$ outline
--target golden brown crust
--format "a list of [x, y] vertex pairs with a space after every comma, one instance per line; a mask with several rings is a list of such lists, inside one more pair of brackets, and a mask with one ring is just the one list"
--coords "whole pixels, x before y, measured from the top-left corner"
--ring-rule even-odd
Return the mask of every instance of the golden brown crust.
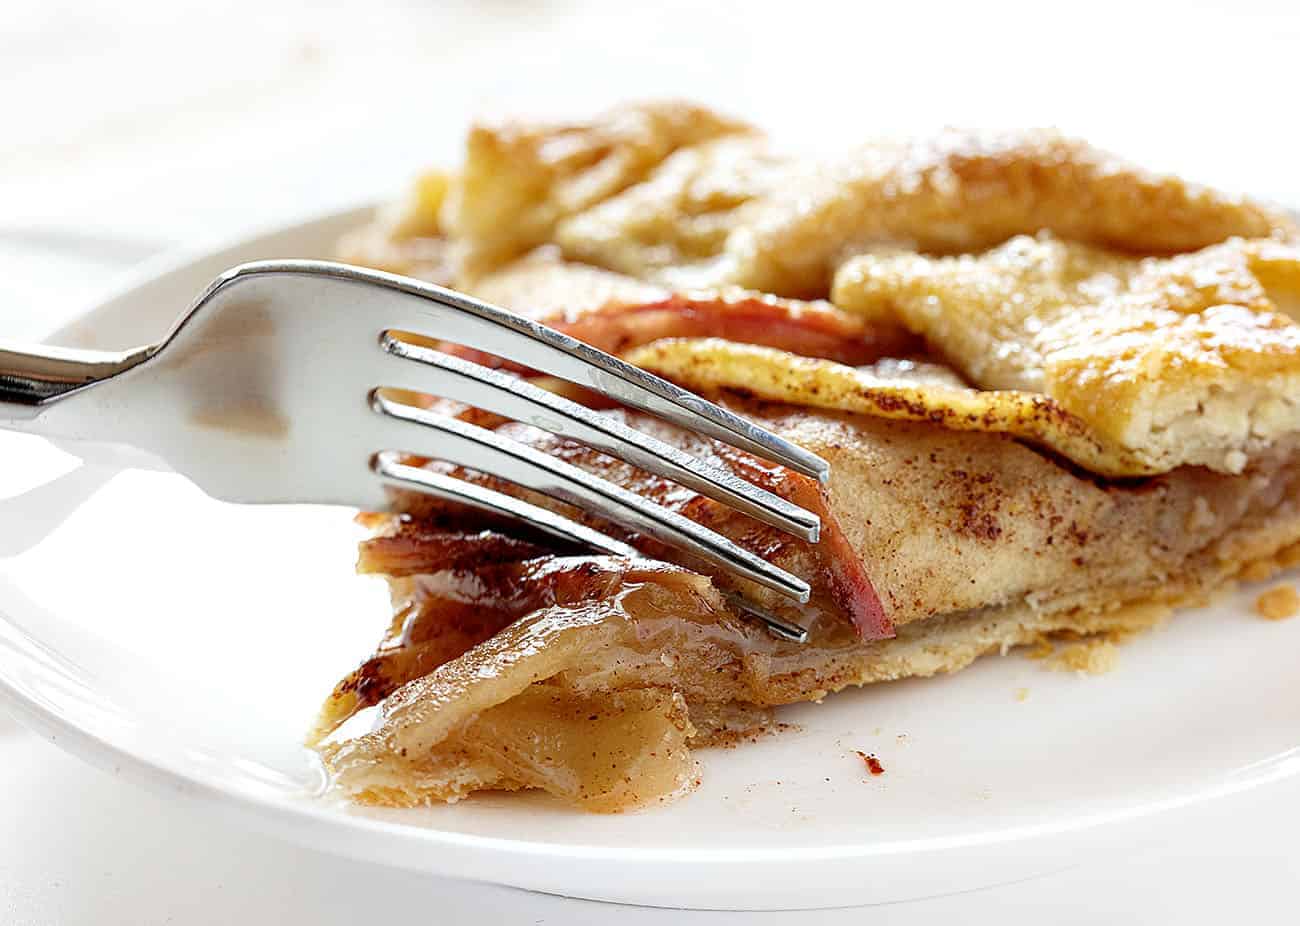
[[467, 139], [464, 166], [449, 191], [442, 215], [444, 228], [458, 241], [471, 276], [523, 253], [549, 240], [556, 223], [644, 179], [650, 171], [676, 150], [722, 136], [753, 132], [750, 126], [685, 101], [622, 105], [587, 121], [532, 123], [519, 122], [481, 123], [471, 128]]
[[886, 361], [875, 366], [853, 367], [821, 359], [796, 356], [780, 350], [713, 339], [663, 339], [627, 353], [626, 360], [701, 394], [742, 396], [806, 407], [860, 414], [890, 420], [923, 422], [952, 430], [1005, 434], [1045, 447], [1095, 473], [1115, 477], [1148, 475], [1161, 471], [1124, 447], [1098, 438], [1085, 423], [1047, 396], [1015, 390], [978, 390], [965, 385], [946, 367], [931, 363]]
[[978, 387], [1041, 394], [1087, 425], [1099, 442], [1138, 461], [1132, 472], [1166, 471], [1188, 463], [1239, 472], [1251, 454], [1300, 428], [1300, 325], [1277, 310], [1276, 298], [1288, 300], [1300, 294], [1300, 247], [1266, 240], [1232, 241], [1173, 258], [1133, 258], [1055, 239], [1020, 237], [982, 255], [935, 259], [918, 255], [856, 258], [839, 269], [833, 293], [837, 305], [874, 317], [889, 315], [919, 334]]
[[678, 151], [653, 172], [647, 180], [569, 218], [557, 227], [555, 239], [567, 257], [681, 289], [715, 286], [725, 281], [726, 246], [730, 236], [745, 225], [751, 214], [792, 177], [798, 166], [790, 157], [770, 151], [764, 139], [743, 137], [724, 139]]
[[742, 285], [792, 295], [824, 295], [836, 263], [862, 246], [884, 243], [931, 253], [975, 252], [1017, 235], [1049, 230], [1064, 238], [1137, 253], [1165, 253], [1192, 250], [1238, 236], [1295, 235], [1295, 224], [1279, 213], [1171, 177], [1149, 173], [1078, 141], [1047, 132], [983, 133], [951, 131], [929, 140], [871, 149], [818, 173], [805, 187], [791, 186], [756, 219], [753, 233], [731, 246], [737, 262], [731, 276]]
[[[838, 159], [749, 171], [758, 178], [734, 196], [734, 217], [711, 216], [711, 225], [727, 232], [695, 241], [685, 230], [693, 223], [691, 185], [701, 182], [697, 173], [670, 165], [626, 198], [626, 205], [611, 203], [587, 217], [574, 218], [559, 235], [570, 254], [632, 273], [697, 286], [732, 284], [788, 296], [810, 298], [827, 294], [834, 269], [845, 257], [878, 246], [944, 254], [978, 251], [1017, 235], [1048, 229], [1065, 238], [1137, 253], [1167, 253], [1197, 249], [1233, 237], [1295, 236], [1295, 224], [1278, 212], [1170, 177], [1149, 173], [1081, 142], [1044, 131], [988, 133], [951, 130], [937, 136], [909, 142], [871, 144]], [[637, 223], [647, 213], [654, 225], [653, 247], [630, 248], [609, 242], [625, 234], [634, 242], [647, 233]], [[674, 266], [690, 273], [686, 281], [676, 278]]]

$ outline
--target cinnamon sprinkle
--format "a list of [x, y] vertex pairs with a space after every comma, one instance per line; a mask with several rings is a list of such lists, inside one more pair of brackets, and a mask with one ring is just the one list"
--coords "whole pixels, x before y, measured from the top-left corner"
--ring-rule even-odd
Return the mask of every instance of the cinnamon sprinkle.
[[881, 763], [875, 755], [866, 753], [860, 750], [854, 750], [863, 761], [867, 769], [872, 776], [878, 776], [884, 773], [885, 769]]

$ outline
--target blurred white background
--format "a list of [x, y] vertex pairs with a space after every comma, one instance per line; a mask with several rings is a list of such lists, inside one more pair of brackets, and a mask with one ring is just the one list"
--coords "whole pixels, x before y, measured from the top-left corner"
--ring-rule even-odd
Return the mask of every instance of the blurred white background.
[[[1181, 2], [975, 3], [680, 2], [309, 0], [230, 0], [197, 4], [172, 0], [0, 0], [0, 337], [36, 337], [77, 311], [109, 278], [144, 257], [390, 194], [425, 164], [454, 161], [465, 123], [477, 113], [583, 113], [629, 97], [689, 96], [749, 117], [796, 144], [828, 145], [883, 133], [922, 132], [943, 125], [1056, 125], [1158, 167], [1300, 205], [1296, 104], [1300, 67], [1300, 12], [1294, 2], [1185, 0]], [[0, 923], [236, 922], [351, 922], [362, 912], [442, 911], [453, 919], [487, 909], [524, 922], [670, 922], [671, 916], [574, 905], [502, 891], [464, 893], [408, 875], [361, 870], [201, 821], [74, 763], [0, 717], [0, 856]], [[1042, 919], [1062, 896], [1092, 900], [1051, 916], [1057, 922], [1209, 921], [1253, 903], [1281, 902], [1300, 873], [1298, 860], [1265, 819], [1223, 837], [1241, 853], [1235, 871], [1213, 841], [1036, 884], [869, 915], [891, 921], [925, 922], [930, 915]], [[828, 912], [816, 921], [850, 921]]]

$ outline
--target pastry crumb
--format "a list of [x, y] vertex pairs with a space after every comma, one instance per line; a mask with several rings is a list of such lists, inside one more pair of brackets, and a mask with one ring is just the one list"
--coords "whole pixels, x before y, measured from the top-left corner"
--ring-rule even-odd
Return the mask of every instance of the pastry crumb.
[[1281, 620], [1293, 617], [1300, 612], [1300, 595], [1292, 584], [1281, 584], [1260, 594], [1255, 600], [1255, 610], [1262, 617], [1268, 620]]
[[1029, 696], [1029, 689], [1024, 687], [1016, 689], [1014, 693], [1016, 702], [1023, 702], [1027, 700]]
[[1062, 671], [1074, 671], [1082, 674], [1095, 675], [1103, 674], [1113, 669], [1118, 659], [1118, 646], [1109, 638], [1087, 638], [1064, 646], [1047, 661], [1050, 667]]

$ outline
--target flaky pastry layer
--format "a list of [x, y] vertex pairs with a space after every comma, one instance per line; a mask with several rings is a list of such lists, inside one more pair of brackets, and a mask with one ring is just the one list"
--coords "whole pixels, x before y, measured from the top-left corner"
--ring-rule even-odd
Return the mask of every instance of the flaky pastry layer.
[[[983, 254], [944, 258], [917, 255], [859, 256], [839, 268], [833, 292], [834, 303], [848, 310], [903, 323], [980, 388], [1043, 395], [1086, 426], [1099, 441], [1111, 447], [1116, 464], [1124, 454], [1138, 462], [1129, 472], [1166, 471], [1188, 463], [1239, 473], [1253, 452], [1300, 430], [1300, 326], [1284, 309], [1300, 300], [1300, 247], [1269, 240], [1236, 240], [1170, 258], [1135, 258], [1049, 237], [1020, 237]], [[1097, 471], [1113, 472], [1123, 465], [1111, 465]]]

